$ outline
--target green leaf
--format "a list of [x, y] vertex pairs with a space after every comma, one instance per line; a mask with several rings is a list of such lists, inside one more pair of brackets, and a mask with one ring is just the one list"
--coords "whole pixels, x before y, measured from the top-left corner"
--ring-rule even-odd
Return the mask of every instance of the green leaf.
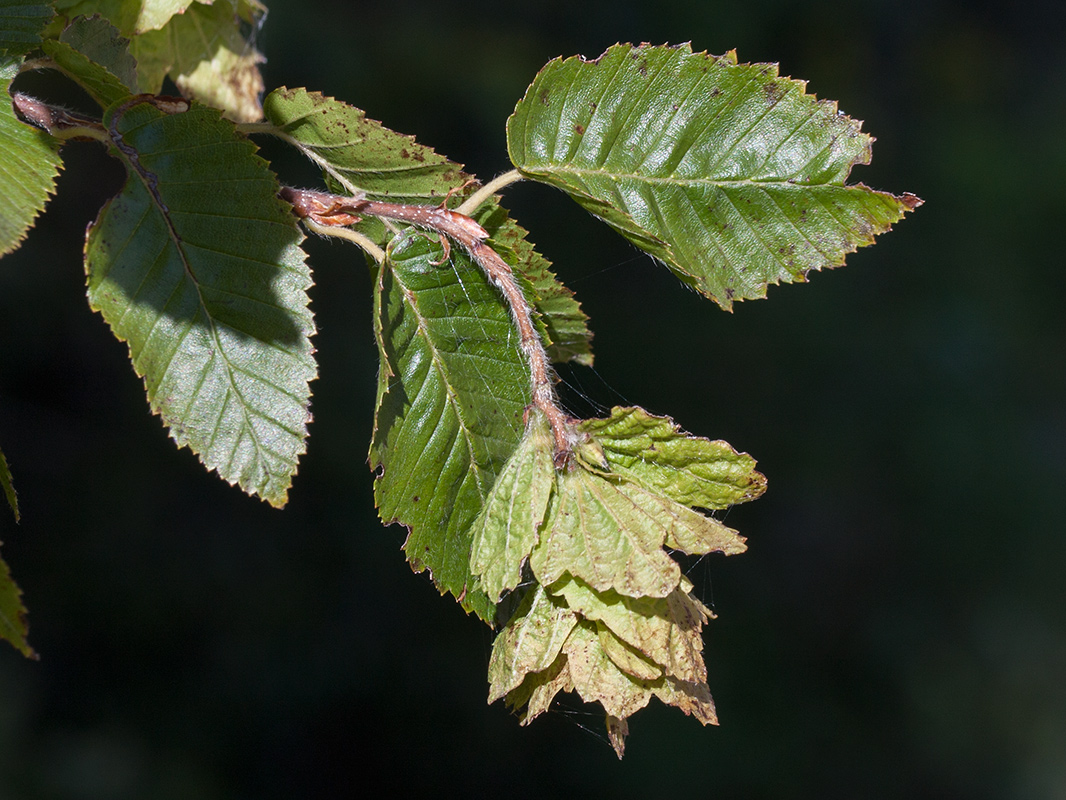
[[116, 28], [103, 18], [77, 20], [62, 32], [59, 39], [44, 41], [43, 49], [60, 67], [82, 85], [95, 101], [105, 108], [128, 97], [137, 90], [137, 65], [129, 51], [129, 41], [121, 36]]
[[55, 14], [49, 3], [36, 3], [25, 0], [0, 0], [0, 54], [19, 55], [26, 54], [40, 45], [42, 32]]
[[[369, 199], [410, 204], [439, 204], [451, 191], [461, 198], [472, 190], [463, 188], [472, 178], [458, 165], [408, 136], [391, 131], [367, 117], [363, 111], [324, 95], [300, 89], [280, 88], [269, 94], [264, 101], [264, 113], [282, 134], [322, 168], [331, 190], [349, 194], [364, 192]], [[472, 216], [492, 235], [489, 243], [524, 281], [528, 299], [533, 303], [550, 358], [557, 361], [573, 360], [591, 365], [591, 334], [586, 326], [587, 318], [569, 290], [558, 282], [548, 263], [526, 239], [526, 231], [507, 216], [494, 197], [482, 205]], [[386, 245], [392, 234], [376, 219], [365, 219], [356, 228], [382, 247]]]
[[550, 671], [556, 661], [567, 639], [578, 622], [577, 616], [562, 603], [552, 598], [539, 584], [528, 592], [511, 620], [494, 642], [488, 672], [490, 685], [489, 698], [490, 703], [506, 695], [522, 685], [528, 675]]
[[677, 587], [680, 577], [679, 567], [662, 549], [667, 534], [677, 527], [696, 524], [705, 517], [631, 483], [613, 481], [579, 468], [558, 474], [556, 483], [558, 495], [551, 515], [530, 558], [530, 566], [538, 581], [545, 585], [553, 584], [567, 574], [580, 578], [601, 592], [611, 589], [632, 597], [665, 597]]
[[802, 281], [810, 270], [842, 265], [846, 254], [870, 242], [922, 201], [910, 195], [899, 197], [844, 183], [853, 165], [869, 163], [871, 137], [860, 132], [860, 124], [837, 112], [836, 104], [805, 94], [805, 83], [778, 77], [776, 65], [738, 65], [733, 52], [721, 57], [692, 52], [689, 46], [670, 47], [615, 45], [593, 62], [578, 58], [552, 61], [539, 73], [507, 123], [510, 159], [525, 176], [557, 187], [670, 268], [681, 280], [730, 309], [733, 300], [765, 297], [767, 283]]
[[311, 381], [316, 371], [310, 339], [314, 331], [306, 290], [311, 283], [292, 214], [276, 196], [278, 183], [252, 145], [214, 110], [194, 105], [185, 113], [168, 114], [148, 103], [110, 109], [103, 119], [113, 138], [112, 154], [121, 159], [130, 175], [120, 195], [107, 203], [88, 235], [86, 250], [90, 305], [101, 312], [118, 338], [129, 343], [134, 368], [144, 379], [152, 410], [160, 414], [179, 446], [189, 446], [210, 470], [277, 506], [283, 505], [305, 443]]
[[0, 72], [0, 161], [5, 167], [0, 173], [0, 257], [17, 249], [53, 191], [61, 162], [58, 142], [44, 132], [22, 122], [15, 114], [8, 91], [16, 69], [12, 65]]
[[502, 592], [514, 589], [521, 580], [522, 566], [536, 542], [537, 532], [545, 516], [554, 483], [553, 440], [546, 418], [538, 411], [532, 409], [522, 441], [498, 476], [481, 512], [472, 527], [471, 571], [480, 578], [481, 587], [493, 602], [497, 603]]
[[393, 240], [377, 277], [375, 323], [382, 365], [371, 457], [371, 468], [381, 470], [374, 491], [382, 520], [399, 522], [411, 529], [404, 549], [416, 572], [428, 567], [438, 588], [459, 597], [464, 607], [490, 622], [494, 607], [483, 592], [474, 589], [474, 577], [470, 571], [471, 529], [499, 474], [522, 438], [523, 413], [529, 401], [529, 377], [508, 312], [493, 285], [460, 247], [451, 247], [450, 264], [441, 264], [441, 244], [411, 231]]
[[0, 488], [2, 488], [6, 500], [14, 515], [16, 522], [18, 522], [20, 517], [16, 493], [13, 484], [12, 477], [8, 463], [2, 450], [0, 450]]
[[614, 407], [608, 418], [583, 421], [578, 428], [593, 437], [603, 450], [612, 471], [687, 506], [711, 509], [721, 509], [757, 498], [766, 490], [766, 478], [755, 470], [755, 459], [738, 452], [725, 442], [696, 437], [681, 431], [671, 419], [651, 415], [639, 408]]
[[21, 600], [21, 591], [12, 579], [7, 564], [0, 558], [0, 638], [8, 641], [25, 656], [31, 658], [36, 658], [36, 654], [28, 644], [26, 639], [28, 628], [25, 619], [26, 611]]

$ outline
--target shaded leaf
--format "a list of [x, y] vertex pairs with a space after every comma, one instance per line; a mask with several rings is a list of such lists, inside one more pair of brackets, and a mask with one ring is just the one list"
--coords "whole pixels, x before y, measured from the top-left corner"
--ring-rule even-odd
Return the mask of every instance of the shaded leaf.
[[558, 187], [642, 249], [665, 263], [681, 280], [730, 309], [733, 300], [764, 297], [767, 284], [805, 279], [807, 271], [842, 265], [846, 254], [868, 243], [921, 201], [844, 184], [853, 165], [869, 162], [871, 138], [860, 131], [860, 124], [837, 112], [836, 104], [805, 94], [805, 83], [778, 77], [776, 65], [738, 65], [732, 52], [721, 58], [692, 52], [688, 45], [669, 47], [616, 45], [594, 61], [577, 58], [551, 61], [537, 76], [507, 123], [510, 159], [525, 176]]
[[137, 90], [137, 65], [129, 51], [129, 41], [121, 36], [115, 27], [102, 18], [82, 19], [77, 20], [64, 30], [59, 39], [44, 41], [42, 48], [61, 68], [82, 85], [98, 104], [105, 108], [126, 98]]
[[488, 672], [490, 686], [489, 699], [490, 704], [522, 685], [527, 675], [545, 672], [553, 666], [578, 621], [577, 616], [562, 603], [553, 599], [539, 584], [529, 591], [513, 617], [494, 641]]
[[484, 505], [472, 528], [471, 571], [479, 577], [481, 587], [495, 603], [504, 591], [515, 589], [521, 579], [522, 567], [536, 541], [538, 530], [544, 519], [554, 483], [553, 440], [546, 418], [538, 410], [532, 410], [521, 442], [498, 476]]
[[[549, 668], [540, 672], [527, 674], [521, 685], [506, 695], [505, 704], [520, 715], [520, 725], [527, 725], [550, 708], [551, 702], [560, 691], [572, 692], [574, 688], [567, 665], [566, 657], [560, 653]], [[495, 701], [490, 697], [490, 702]]]
[[25, 656], [36, 659], [36, 655], [26, 640], [28, 629], [25, 619], [26, 611], [21, 600], [21, 591], [12, 579], [7, 564], [0, 558], [0, 638], [8, 641]]
[[[366, 117], [363, 111], [339, 101], [308, 90], [279, 88], [264, 98], [264, 112], [268, 120], [322, 168], [331, 190], [348, 194], [365, 193], [369, 199], [410, 204], [439, 204], [451, 191], [458, 198], [470, 193], [470, 187], [463, 188], [472, 177], [462, 171], [462, 167], [415, 141], [413, 137], [397, 133]], [[524, 281], [551, 358], [557, 361], [573, 360], [590, 365], [592, 358], [587, 318], [569, 290], [558, 282], [548, 263], [526, 239], [526, 231], [507, 216], [496, 198], [490, 198], [472, 215], [491, 235], [489, 242]], [[355, 227], [382, 247], [392, 237], [380, 221], [369, 217]], [[399, 223], [401, 231], [409, 227]]]
[[40, 45], [42, 32], [54, 16], [54, 12], [49, 3], [37, 3], [26, 0], [0, 0], [0, 53], [14, 56], [26, 54]]
[[403, 523], [411, 530], [404, 548], [415, 571], [429, 568], [437, 587], [462, 599], [464, 607], [491, 622], [494, 607], [482, 591], [474, 590], [474, 577], [470, 571], [471, 528], [502, 469], [522, 438], [523, 412], [529, 401], [529, 377], [508, 312], [488, 279], [460, 248], [451, 248], [450, 265], [439, 265], [443, 253], [439, 242], [412, 232], [392, 240], [375, 291], [375, 327], [382, 364], [370, 466], [380, 471], [374, 493], [383, 521]]
[[685, 505], [710, 509], [721, 509], [756, 498], [765, 491], [767, 479], [755, 470], [755, 459], [734, 449], [727, 443], [693, 436], [680, 430], [671, 419], [652, 415], [639, 408], [614, 407], [608, 418], [584, 420], [579, 429], [591, 435], [603, 450], [611, 470]]
[[670, 677], [666, 677], [651, 687], [653, 694], [666, 704], [674, 706], [678, 708], [688, 715], [693, 716], [704, 725], [717, 725], [718, 721], [713, 701], [706, 683], [690, 683]]
[[316, 370], [309, 338], [314, 330], [306, 292], [311, 282], [291, 213], [276, 196], [278, 185], [251, 143], [239, 136], [216, 110], [195, 106], [184, 113], [168, 114], [147, 103], [110, 109], [104, 120], [114, 139], [112, 153], [121, 159], [130, 175], [121, 193], [104, 207], [87, 237], [86, 252], [90, 304], [103, 315], [118, 338], [128, 342], [135, 371], [144, 378], [152, 410], [162, 416], [178, 446], [189, 446], [210, 470], [277, 506], [283, 506], [305, 444], [310, 388]]
[[131, 50], [137, 60], [141, 92], [158, 93], [167, 74], [173, 79], [184, 95], [223, 110], [228, 118], [245, 123], [262, 119], [262, 109], [258, 100], [264, 86], [257, 65], [264, 60], [242, 31], [242, 15], [247, 16], [247, 4], [239, 4], [234, 0], [216, 0], [212, 5], [194, 3], [182, 14], [173, 16], [164, 27], [135, 36], [131, 43]]
[[19, 120], [14, 111], [8, 91], [17, 69], [12, 63], [0, 69], [0, 160], [5, 166], [0, 172], [0, 256], [5, 255], [18, 247], [53, 191], [61, 162], [58, 142], [46, 133]]

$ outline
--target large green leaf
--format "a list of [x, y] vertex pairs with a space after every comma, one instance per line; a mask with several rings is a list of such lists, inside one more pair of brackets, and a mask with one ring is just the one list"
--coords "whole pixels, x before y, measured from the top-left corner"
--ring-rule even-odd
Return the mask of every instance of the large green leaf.
[[38, 3], [27, 0], [0, 0], [0, 54], [22, 55], [40, 45], [42, 32], [54, 15], [51, 5], [47, 3]]
[[38, 129], [24, 123], [17, 118], [11, 103], [8, 91], [17, 68], [10, 63], [0, 66], [0, 256], [7, 254], [18, 247], [53, 191], [61, 162], [58, 141]]
[[277, 181], [249, 142], [214, 110], [195, 105], [184, 113], [168, 114], [148, 103], [109, 109], [104, 120], [113, 137], [112, 153], [121, 159], [130, 175], [121, 193], [106, 205], [87, 236], [86, 253], [90, 304], [103, 315], [118, 338], [128, 342], [134, 368], [144, 379], [152, 409], [162, 416], [177, 444], [193, 449], [208, 468], [276, 506], [283, 505], [305, 443], [310, 392], [308, 384], [316, 375], [310, 338], [314, 330], [306, 293], [311, 281], [292, 214], [276, 196]]
[[494, 286], [459, 247], [451, 248], [450, 264], [438, 264], [443, 256], [440, 243], [411, 231], [392, 240], [376, 286], [375, 325], [381, 356], [381, 377], [371, 456], [371, 467], [381, 471], [374, 491], [381, 516], [386, 522], [398, 521], [411, 529], [404, 550], [416, 571], [428, 567], [438, 587], [459, 597], [466, 608], [491, 621], [494, 606], [475, 585], [470, 569], [471, 529], [500, 472], [520, 441], [531, 384], [510, 316]]
[[[463, 187], [471, 177], [457, 164], [416, 142], [412, 137], [397, 133], [368, 118], [362, 110], [308, 90], [280, 88], [264, 99], [264, 112], [268, 120], [322, 168], [332, 189], [344, 193], [364, 192], [369, 199], [410, 204], [439, 204], [451, 191], [462, 197], [471, 190]], [[489, 244], [516, 270], [535, 308], [551, 359], [558, 361], [572, 360], [591, 364], [591, 335], [586, 324], [587, 318], [569, 290], [557, 281], [548, 263], [526, 239], [526, 231], [507, 216], [495, 197], [487, 200], [473, 216], [492, 236]], [[392, 235], [379, 221], [367, 218], [356, 228], [383, 247]]]
[[845, 255], [866, 244], [921, 201], [844, 184], [853, 165], [869, 162], [871, 137], [860, 131], [860, 124], [839, 113], [835, 104], [805, 93], [805, 83], [778, 77], [776, 64], [737, 65], [733, 52], [721, 57], [692, 52], [689, 46], [669, 47], [616, 45], [592, 62], [579, 58], [552, 61], [537, 76], [507, 124], [510, 159], [525, 176], [559, 187], [634, 243], [668, 265], [679, 278], [729, 309], [733, 300], [764, 297], [768, 282], [803, 280], [809, 271], [843, 264]]

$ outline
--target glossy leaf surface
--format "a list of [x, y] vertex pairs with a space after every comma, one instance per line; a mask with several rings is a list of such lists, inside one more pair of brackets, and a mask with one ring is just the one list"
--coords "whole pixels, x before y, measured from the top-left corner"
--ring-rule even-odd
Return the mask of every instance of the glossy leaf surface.
[[494, 607], [482, 591], [476, 590], [470, 568], [471, 528], [502, 469], [521, 440], [523, 412], [529, 401], [529, 377], [508, 312], [495, 288], [459, 247], [451, 248], [450, 263], [439, 264], [444, 254], [439, 243], [411, 230], [390, 243], [385, 264], [379, 271], [376, 292], [375, 325], [381, 356], [381, 376], [370, 465], [380, 473], [374, 491], [381, 516], [386, 522], [399, 521], [411, 530], [404, 548], [415, 570], [429, 569], [438, 588], [461, 598], [464, 607], [491, 621]]
[[616, 45], [592, 62], [579, 57], [552, 61], [541, 71], [507, 123], [508, 145], [512, 162], [527, 177], [559, 187], [638, 246], [666, 264], [680, 279], [728, 309], [734, 300], [764, 297], [767, 284], [803, 280], [809, 271], [842, 265], [846, 254], [868, 243], [921, 201], [909, 195], [901, 197], [844, 184], [853, 165], [869, 162], [871, 137], [860, 131], [860, 124], [837, 112], [836, 104], [805, 94], [805, 83], [778, 77], [776, 65], [738, 65], [734, 54], [718, 57], [692, 52], [688, 46], [668, 47]]

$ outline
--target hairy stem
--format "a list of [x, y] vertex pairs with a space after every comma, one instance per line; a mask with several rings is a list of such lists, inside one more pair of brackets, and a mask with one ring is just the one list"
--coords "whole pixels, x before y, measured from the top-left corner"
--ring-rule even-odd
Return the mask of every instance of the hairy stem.
[[13, 107], [23, 120], [45, 131], [56, 138], [64, 140], [73, 139], [94, 140], [108, 142], [109, 137], [102, 123], [98, 120], [51, 105], [23, 93], [17, 92], [12, 95]]
[[[285, 187], [281, 195], [312, 230], [354, 224], [364, 215], [386, 220], [397, 220], [435, 231], [441, 235], [446, 259], [450, 248], [444, 236], [460, 244], [503, 295], [519, 334], [520, 346], [529, 364], [532, 402], [548, 419], [554, 437], [554, 462], [558, 469], [569, 464], [580, 436], [574, 430], [569, 417], [558, 405], [549, 358], [534, 325], [532, 307], [525, 297], [509, 265], [485, 241], [490, 235], [468, 215], [441, 207], [389, 203], [369, 200], [362, 196], [348, 197]], [[493, 182], [485, 187], [505, 185], [518, 177], [501, 183]], [[358, 242], [353, 236], [343, 235], [348, 238]]]

